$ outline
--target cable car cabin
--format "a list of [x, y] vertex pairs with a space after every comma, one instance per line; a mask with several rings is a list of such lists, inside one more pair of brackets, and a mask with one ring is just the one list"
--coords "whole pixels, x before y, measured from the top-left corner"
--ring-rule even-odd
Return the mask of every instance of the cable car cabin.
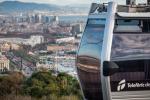
[[110, 77], [111, 95], [113, 100], [121, 100], [121, 99], [125, 100], [129, 100], [133, 99], [136, 100], [140, 98], [140, 100], [150, 100], [150, 19], [147, 19], [147, 17], [143, 18], [139, 16], [137, 19], [137, 17], [125, 16], [127, 17], [122, 16], [121, 20], [120, 18], [116, 19], [113, 35], [112, 44], [111, 50], [110, 61], [113, 61], [118, 66], [118, 70], [112, 75]]
[[[80, 44], [77, 55], [76, 64], [81, 87], [84, 95], [84, 100], [150, 100], [150, 6], [146, 4], [147, 5], [138, 5], [132, 2], [132, 5], [118, 5], [114, 2], [110, 2], [107, 4], [97, 4], [93, 3], [91, 7], [83, 35]], [[136, 0], [131, 0], [134, 1]]]
[[86, 100], [102, 100], [102, 93], [100, 75], [100, 58], [103, 41], [104, 31], [106, 19], [106, 14], [105, 10], [103, 12], [99, 13], [97, 13], [98, 11], [96, 10], [105, 9], [105, 5], [92, 4], [91, 10], [89, 14], [87, 22], [81, 41], [78, 52], [77, 57], [76, 63], [77, 67], [78, 74], [80, 81], [81, 87], [83, 91]]

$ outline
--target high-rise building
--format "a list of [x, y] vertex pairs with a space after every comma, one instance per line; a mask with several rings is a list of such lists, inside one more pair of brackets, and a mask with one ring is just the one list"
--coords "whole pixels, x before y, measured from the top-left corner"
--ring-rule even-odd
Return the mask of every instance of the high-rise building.
[[41, 21], [42, 16], [39, 14], [35, 14], [35, 23], [40, 23]]
[[58, 16], [54, 16], [52, 20], [51, 21], [53, 25], [55, 25], [59, 24], [59, 17]]
[[42, 20], [41, 18], [42, 23], [49, 23], [50, 21], [50, 17], [48, 16], [42, 16]]
[[82, 28], [81, 24], [75, 24], [77, 25], [73, 25], [72, 28], [71, 32], [74, 34], [82, 32]]

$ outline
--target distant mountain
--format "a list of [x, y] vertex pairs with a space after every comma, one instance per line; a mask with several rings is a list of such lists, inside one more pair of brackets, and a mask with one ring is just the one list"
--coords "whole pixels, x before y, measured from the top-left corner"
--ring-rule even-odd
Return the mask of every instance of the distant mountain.
[[86, 8], [90, 8], [91, 4], [79, 4], [81, 5], [77, 4], [72, 4], [67, 6], [73, 7]]
[[58, 11], [62, 10], [69, 11], [77, 12], [78, 11], [83, 11], [81, 12], [87, 11], [89, 10], [87, 5], [82, 5], [84, 6], [80, 5], [81, 6], [77, 5], [73, 5], [61, 6], [50, 4], [44, 4], [32, 3], [28, 3], [16, 1], [3, 1], [5, 2], [1, 2], [0, 5], [0, 12], [9, 13], [17, 12], [28, 11], [39, 10], [44, 11], [42, 10], [49, 11]]
[[16, 1], [3, 1], [5, 2], [1, 2], [0, 5], [0, 11], [5, 12], [10, 12], [21, 11], [36, 10], [47, 10], [51, 11], [56, 10], [60, 10], [60, 7], [55, 5], [47, 4], [43, 4], [31, 3], [27, 3]]

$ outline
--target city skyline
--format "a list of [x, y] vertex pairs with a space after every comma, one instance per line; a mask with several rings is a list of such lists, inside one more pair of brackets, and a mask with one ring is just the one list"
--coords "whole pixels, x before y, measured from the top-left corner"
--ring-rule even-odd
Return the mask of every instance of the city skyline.
[[[124, 4], [126, 0], [61, 0], [63, 1], [57, 0], [35, 0], [37, 1], [31, 0], [0, 0], [0, 2], [7, 1], [14, 1], [27, 2], [40, 3], [49, 4], [62, 5], [77, 4], [91, 4], [93, 2], [98, 2], [96, 3], [100, 2], [104, 2], [113, 1], [117, 2], [121, 4]], [[138, 2], [142, 3], [146, 2], [146, 0], [135, 0]]]

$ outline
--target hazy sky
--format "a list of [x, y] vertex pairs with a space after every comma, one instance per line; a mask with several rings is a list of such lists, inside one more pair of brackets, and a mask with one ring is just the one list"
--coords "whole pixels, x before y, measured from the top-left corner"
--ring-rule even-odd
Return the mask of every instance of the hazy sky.
[[[113, 1], [111, 0], [0, 0], [0, 2], [5, 1], [16, 1], [29, 2], [43, 3], [47, 3], [61, 5], [75, 4], [90, 4], [92, 2], [104, 2]], [[113, 0], [118, 2], [121, 3], [125, 3], [126, 0]], [[138, 2], [146, 2], [146, 0], [135, 0]]]

